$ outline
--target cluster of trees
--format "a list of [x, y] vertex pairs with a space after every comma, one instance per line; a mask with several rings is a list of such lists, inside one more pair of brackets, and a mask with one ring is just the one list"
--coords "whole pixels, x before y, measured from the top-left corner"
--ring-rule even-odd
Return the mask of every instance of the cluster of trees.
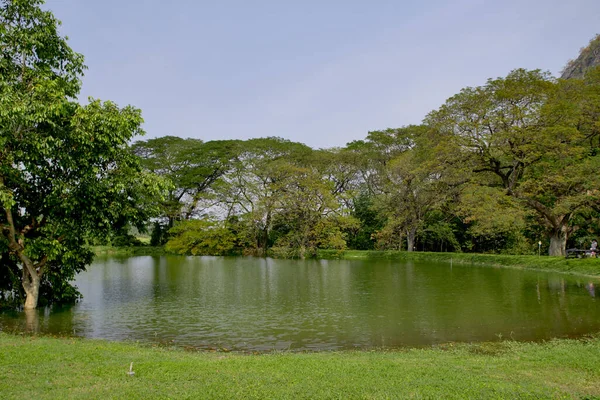
[[165, 137], [134, 143], [133, 150], [147, 170], [174, 183], [167, 199], [162, 205], [162, 217], [154, 223], [153, 244], [165, 243], [170, 250], [194, 254], [270, 254], [301, 257], [316, 255], [317, 249], [373, 249], [537, 253], [539, 240], [551, 255], [564, 255], [568, 242], [576, 248], [590, 241], [597, 231], [600, 207], [600, 69], [590, 70], [583, 79], [556, 80], [546, 72], [517, 69], [503, 78], [490, 79], [484, 86], [464, 89], [426, 117], [421, 125], [370, 132], [365, 140], [352, 142], [343, 148], [317, 150], [279, 138], [203, 142], [199, 140]]

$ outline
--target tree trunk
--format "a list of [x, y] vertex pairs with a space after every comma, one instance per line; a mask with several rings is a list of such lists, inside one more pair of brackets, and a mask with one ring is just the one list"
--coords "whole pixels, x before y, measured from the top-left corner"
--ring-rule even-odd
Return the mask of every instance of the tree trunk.
[[566, 256], [566, 250], [567, 236], [566, 227], [562, 227], [558, 230], [554, 231], [550, 239], [549, 256]]
[[26, 294], [24, 309], [29, 310], [36, 309], [38, 303], [40, 284], [40, 278], [35, 274], [32, 276], [27, 270], [27, 266], [22, 266], [25, 270], [23, 275], [23, 279], [22, 284]]
[[268, 247], [269, 235], [270, 228], [271, 222], [271, 213], [269, 210], [266, 215], [265, 226], [262, 232], [262, 239], [261, 237], [262, 244], [261, 242], [262, 254], [264, 256], [266, 256]]
[[26, 331], [28, 332], [35, 333], [39, 332], [40, 328], [39, 314], [37, 310], [33, 309], [27, 309], [27, 308], [23, 311], [25, 312], [26, 320]]
[[[37, 308], [41, 278], [44, 272], [47, 257], [43, 257], [41, 261], [36, 264], [25, 254], [24, 241], [24, 237], [25, 233], [31, 230], [31, 225], [20, 230], [18, 235], [13, 218], [12, 212], [10, 208], [5, 208], [5, 213], [8, 226], [3, 226], [2, 233], [8, 241], [8, 246], [10, 250], [22, 263], [22, 285], [26, 294], [26, 300], [24, 306], [25, 310], [31, 310]], [[4, 179], [0, 175], [0, 186], [4, 186]]]
[[416, 228], [411, 228], [407, 230], [407, 251], [409, 252], [413, 252], [414, 250], [415, 241], [416, 237]]

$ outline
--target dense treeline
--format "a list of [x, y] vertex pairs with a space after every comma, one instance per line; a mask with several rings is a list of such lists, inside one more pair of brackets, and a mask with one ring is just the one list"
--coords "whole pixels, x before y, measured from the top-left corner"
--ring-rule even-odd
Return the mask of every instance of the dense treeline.
[[598, 231], [600, 176], [600, 69], [590, 70], [583, 79], [556, 80], [547, 73], [517, 69], [504, 78], [490, 79], [484, 86], [464, 89], [426, 117], [421, 125], [370, 132], [365, 140], [352, 142], [343, 148], [314, 150], [304, 145], [273, 137], [248, 140], [201, 141], [170, 136], [138, 142], [132, 147], [146, 169], [170, 180], [173, 185], [162, 207], [162, 217], [155, 221], [152, 236], [153, 244], [164, 244], [172, 251], [195, 254], [245, 254], [307, 257], [315, 254], [317, 249], [378, 249], [473, 252], [533, 253], [538, 251], [538, 240], [550, 255], [563, 255], [567, 246], [585, 247]]

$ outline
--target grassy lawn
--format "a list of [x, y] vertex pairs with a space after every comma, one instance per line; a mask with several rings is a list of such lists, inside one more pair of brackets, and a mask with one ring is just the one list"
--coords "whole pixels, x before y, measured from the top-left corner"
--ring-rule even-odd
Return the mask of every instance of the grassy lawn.
[[[446, 345], [434, 348], [391, 351], [362, 351], [307, 353], [278, 353], [251, 355], [227, 353], [187, 352], [180, 349], [153, 348], [141, 345], [72, 338], [26, 337], [0, 334], [0, 399], [34, 399], [81, 398], [91, 399], [124, 398], [253, 398], [257, 399], [348, 398], [382, 399], [389, 398], [592, 398], [600, 395], [600, 337], [583, 340], [556, 340], [540, 344], [508, 342], [477, 344]], [[134, 377], [127, 376], [130, 362], [134, 362]]]
[[524, 255], [526, 256], [512, 255], [461, 253], [406, 252], [402, 251], [368, 251], [350, 250], [346, 251], [322, 250], [318, 254], [319, 258], [332, 259], [382, 259], [427, 262], [444, 262], [465, 265], [474, 265], [516, 268], [578, 274], [600, 277], [600, 258], [568, 259], [561, 257], [540, 256]]

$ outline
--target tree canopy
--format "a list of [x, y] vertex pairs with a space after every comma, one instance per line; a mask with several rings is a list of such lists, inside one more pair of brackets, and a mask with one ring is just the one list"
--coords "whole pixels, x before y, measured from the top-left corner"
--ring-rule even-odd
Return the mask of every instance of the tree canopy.
[[40, 294], [42, 302], [68, 301], [78, 296], [78, 292], [67, 283], [92, 260], [92, 253], [85, 244], [94, 237], [101, 237], [114, 227], [128, 223], [141, 224], [154, 214], [151, 199], [160, 196], [161, 185], [153, 176], [142, 171], [137, 158], [128, 150], [128, 140], [142, 132], [140, 126], [142, 120], [140, 111], [130, 106], [120, 108], [113, 103], [91, 99], [88, 105], [80, 105], [76, 100], [84, 67], [82, 56], [72, 50], [58, 31], [59, 23], [50, 12], [41, 10], [41, 0], [1, 0], [0, 5], [0, 49], [0, 196], [2, 236], [0, 247], [2, 275], [11, 278], [2, 281], [1, 294], [4, 301], [24, 302], [26, 308], [36, 308]]
[[212, 219], [238, 232], [238, 244], [230, 250], [258, 254], [274, 254], [302, 256], [314, 254], [317, 248], [401, 249], [411, 251], [418, 248], [431, 250], [533, 252], [542, 239], [550, 255], [564, 255], [570, 238], [575, 234], [580, 242], [594, 235], [600, 202], [597, 189], [600, 185], [598, 148], [600, 104], [599, 70], [590, 70], [583, 79], [559, 80], [541, 71], [516, 69], [505, 77], [488, 80], [485, 85], [464, 89], [425, 117], [423, 124], [370, 132], [364, 140], [352, 142], [342, 149], [313, 150], [301, 144], [273, 138], [255, 139], [237, 143], [239, 151], [230, 161], [230, 168], [221, 175], [221, 185], [214, 187], [215, 199]]

